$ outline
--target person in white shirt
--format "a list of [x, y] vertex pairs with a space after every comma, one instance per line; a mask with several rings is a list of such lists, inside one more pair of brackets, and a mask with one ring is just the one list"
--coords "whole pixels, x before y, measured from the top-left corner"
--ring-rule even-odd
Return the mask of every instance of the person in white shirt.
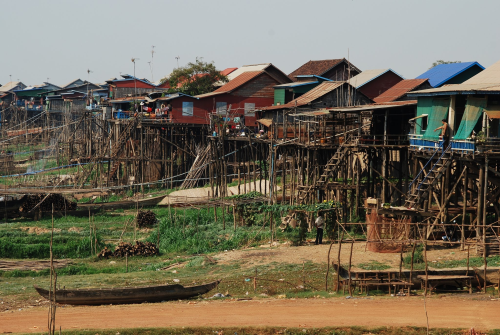
[[318, 215], [317, 220], [316, 218], [315, 224], [317, 231], [315, 243], [316, 245], [321, 244], [322, 244], [322, 240], [324, 227], [325, 221], [324, 223], [324, 218], [320, 215]]

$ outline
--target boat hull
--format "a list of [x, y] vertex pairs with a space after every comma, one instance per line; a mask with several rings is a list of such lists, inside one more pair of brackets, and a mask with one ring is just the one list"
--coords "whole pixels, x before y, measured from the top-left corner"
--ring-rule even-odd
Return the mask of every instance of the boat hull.
[[[197, 286], [185, 287], [181, 285], [170, 285], [146, 287], [130, 288], [94, 289], [56, 290], [55, 295], [56, 302], [61, 304], [80, 305], [128, 304], [149, 302], [157, 302], [171, 300], [185, 299], [198, 296], [206, 293], [215, 288], [219, 284], [219, 280], [214, 282]], [[34, 288], [44, 298], [49, 299], [49, 291], [35, 285]]]

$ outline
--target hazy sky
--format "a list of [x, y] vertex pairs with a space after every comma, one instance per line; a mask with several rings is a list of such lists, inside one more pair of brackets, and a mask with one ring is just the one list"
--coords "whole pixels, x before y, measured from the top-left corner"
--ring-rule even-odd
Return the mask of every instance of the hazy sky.
[[202, 56], [206, 61], [214, 61], [217, 68], [238, 67], [247, 64], [271, 62], [287, 74], [309, 60], [330, 59], [348, 57], [348, 48], [351, 62], [362, 70], [391, 68], [406, 78], [414, 78], [428, 69], [435, 60], [479, 61], [485, 68], [500, 59], [500, 27], [498, 20], [500, 0], [301, 0], [282, 0], [160, 1], [52, 0], [14, 1], [2, 0], [0, 9], [1, 44], [0, 53], [0, 85], [9, 81], [9, 75], [30, 85], [39, 84], [49, 78], [50, 82], [61, 85], [77, 78], [87, 79], [87, 69], [92, 70], [89, 81], [98, 83], [124, 73], [133, 74], [132, 57], [139, 58], [136, 65], [136, 76], [150, 78], [151, 46], [155, 46], [153, 66], [154, 81], [168, 74], [176, 65], [176, 55], [181, 66]]

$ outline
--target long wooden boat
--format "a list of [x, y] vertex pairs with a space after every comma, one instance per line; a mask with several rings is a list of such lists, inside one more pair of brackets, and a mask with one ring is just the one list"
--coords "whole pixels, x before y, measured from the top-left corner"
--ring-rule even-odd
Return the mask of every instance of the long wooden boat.
[[120, 209], [133, 208], [137, 205], [141, 207], [155, 206], [161, 202], [167, 195], [163, 195], [150, 198], [141, 199], [137, 201], [129, 200], [123, 200], [112, 202], [92, 204], [79, 204], [76, 206], [80, 209], [87, 209], [88, 207], [95, 208], [116, 209]]
[[[158, 302], [162, 301], [184, 299], [193, 297], [207, 293], [216, 287], [220, 281], [216, 281], [207, 284], [187, 287], [177, 284], [171, 285], [125, 288], [99, 289], [70, 289], [56, 290], [55, 295], [56, 302], [61, 304], [80, 305], [128, 304], [150, 302]], [[37, 292], [44, 298], [49, 299], [49, 291], [33, 285]]]

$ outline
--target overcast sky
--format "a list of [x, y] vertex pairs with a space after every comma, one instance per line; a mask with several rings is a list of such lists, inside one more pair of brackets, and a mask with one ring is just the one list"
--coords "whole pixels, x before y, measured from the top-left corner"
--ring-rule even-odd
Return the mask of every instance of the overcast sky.
[[87, 79], [87, 69], [91, 69], [90, 81], [98, 83], [125, 73], [133, 74], [132, 56], [140, 59], [136, 62], [136, 76], [151, 79], [151, 49], [154, 44], [153, 76], [155, 80], [169, 74], [177, 64], [176, 55], [181, 66], [202, 56], [206, 61], [214, 61], [218, 69], [270, 62], [288, 74], [307, 61], [348, 57], [348, 49], [351, 62], [362, 70], [390, 68], [407, 78], [414, 78], [428, 69], [435, 60], [477, 61], [486, 67], [500, 59], [500, 27], [498, 20], [500, 0], [300, 0], [232, 0], [166, 1], [144, 0], [140, 1], [122, 0], [118, 1], [92, 0], [79, 1], [59, 0], [8, 1], [3, 0], [0, 12], [1, 41], [0, 56], [0, 84], [18, 79], [29, 85], [35, 85], [47, 80], [59, 86], [77, 78]]

